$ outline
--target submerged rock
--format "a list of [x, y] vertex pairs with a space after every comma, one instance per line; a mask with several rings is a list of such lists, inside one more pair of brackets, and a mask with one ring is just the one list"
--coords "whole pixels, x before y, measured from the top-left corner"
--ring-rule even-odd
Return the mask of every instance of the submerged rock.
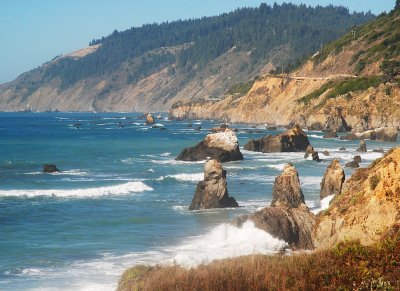
[[50, 164], [43, 164], [42, 169], [43, 167], [43, 172], [45, 173], [49, 173], [60, 172], [56, 165]]
[[240, 151], [238, 142], [236, 134], [231, 129], [227, 128], [224, 130], [226, 131], [209, 134], [205, 137], [205, 139], [195, 146], [185, 149], [178, 155], [177, 160], [190, 161], [198, 161], [205, 160], [209, 158], [215, 159], [221, 162], [234, 161], [243, 159], [243, 155]]
[[330, 156], [330, 155], [329, 151], [325, 150], [321, 153], [325, 156]]
[[323, 136], [323, 138], [337, 138], [338, 136], [336, 131], [328, 131], [330, 132], [326, 132]]
[[197, 186], [195, 194], [189, 207], [189, 210], [194, 210], [215, 208], [238, 207], [238, 204], [234, 198], [229, 196], [227, 188], [226, 175], [226, 171], [222, 167], [221, 163], [216, 160], [208, 160], [204, 166], [204, 180], [199, 182]]
[[245, 150], [253, 151], [257, 151], [265, 153], [274, 152], [305, 152], [307, 148], [310, 144], [307, 136], [300, 127], [297, 125], [292, 128], [281, 134], [277, 135], [268, 135], [256, 140], [252, 139], [244, 146]]
[[321, 183], [320, 198], [321, 200], [328, 196], [340, 194], [345, 180], [345, 175], [344, 171], [339, 162], [340, 161], [336, 159], [332, 161], [332, 162], [327, 168], [324, 175]]

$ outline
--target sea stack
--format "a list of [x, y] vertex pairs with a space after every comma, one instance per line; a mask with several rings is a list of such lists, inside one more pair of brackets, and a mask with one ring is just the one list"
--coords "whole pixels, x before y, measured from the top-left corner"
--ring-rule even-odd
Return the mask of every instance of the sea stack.
[[256, 227], [265, 231], [276, 237], [285, 241], [294, 249], [313, 249], [312, 233], [315, 223], [315, 215], [310, 212], [304, 201], [304, 196], [300, 187], [300, 183], [298, 173], [294, 166], [288, 164], [284, 169], [281, 175], [276, 177], [273, 189], [273, 200], [270, 207], [267, 207], [253, 214], [240, 217], [233, 221], [233, 225], [240, 226], [248, 220], [253, 221]]
[[234, 198], [229, 196], [227, 188], [226, 175], [226, 171], [222, 167], [221, 163], [217, 160], [208, 160], [204, 166], [204, 180], [199, 182], [196, 189], [191, 205], [189, 206], [189, 210], [197, 210], [204, 209], [217, 208], [238, 207], [238, 204]]
[[147, 125], [151, 125], [155, 123], [153, 116], [149, 113], [147, 113], [146, 116], [146, 123]]
[[327, 197], [332, 195], [336, 195], [340, 194], [345, 180], [345, 174], [343, 169], [340, 164], [338, 159], [336, 159], [332, 161], [332, 162], [327, 168], [322, 180], [321, 184], [320, 197], [321, 200]]
[[193, 147], [187, 148], [185, 149], [178, 155], [177, 160], [188, 161], [199, 161], [206, 160], [210, 158], [223, 162], [243, 160], [243, 156], [240, 151], [237, 137], [234, 131], [229, 128], [225, 128], [225, 129], [215, 133], [208, 134], [200, 143]]

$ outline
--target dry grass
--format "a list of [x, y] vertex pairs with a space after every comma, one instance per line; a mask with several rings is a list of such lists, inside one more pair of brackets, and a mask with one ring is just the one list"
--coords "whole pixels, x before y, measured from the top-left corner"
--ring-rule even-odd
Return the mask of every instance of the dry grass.
[[193, 269], [188, 270], [178, 267], [135, 267], [128, 270], [124, 273], [119, 284], [118, 290], [236, 290], [400, 290], [400, 227], [396, 226], [379, 244], [371, 247], [365, 247], [357, 242], [340, 243], [334, 249], [309, 253], [302, 253], [290, 256], [282, 255], [268, 256], [260, 255], [243, 257], [219, 261]]

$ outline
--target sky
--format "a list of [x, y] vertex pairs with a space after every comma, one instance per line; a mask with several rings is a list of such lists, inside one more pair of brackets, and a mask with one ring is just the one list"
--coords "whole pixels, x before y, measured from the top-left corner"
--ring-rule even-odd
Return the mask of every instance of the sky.
[[92, 39], [106, 36], [116, 29], [121, 31], [148, 23], [160, 22], [216, 15], [234, 10], [239, 7], [258, 7], [262, 2], [270, 5], [274, 3], [291, 2], [296, 4], [319, 5], [325, 6], [330, 4], [348, 7], [352, 11], [370, 11], [375, 14], [393, 9], [395, 0], [289, 0], [282, 1], [276, 0], [265, 0], [261, 1], [253, 0], [0, 0], [0, 84], [11, 81], [21, 74], [40, 65], [58, 55], [67, 53], [87, 46]]

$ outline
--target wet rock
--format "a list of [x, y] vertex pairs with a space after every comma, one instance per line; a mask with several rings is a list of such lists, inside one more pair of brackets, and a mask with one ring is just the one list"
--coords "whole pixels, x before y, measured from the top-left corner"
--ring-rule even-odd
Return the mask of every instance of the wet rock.
[[42, 169], [43, 167], [43, 172], [45, 173], [49, 173], [60, 172], [56, 165], [52, 164], [43, 164]]
[[306, 150], [306, 152], [304, 156], [305, 159], [309, 159], [307, 158], [311, 155], [313, 160], [319, 162], [321, 161], [318, 154], [311, 145], [309, 145]]
[[330, 156], [330, 155], [329, 151], [325, 150], [321, 153], [325, 156]]
[[229, 196], [227, 188], [226, 175], [226, 171], [222, 167], [221, 163], [216, 160], [208, 160], [204, 166], [204, 180], [199, 182], [197, 185], [196, 191], [192, 200], [189, 210], [194, 210], [215, 208], [238, 207], [238, 204], [234, 198]]
[[347, 163], [346, 162], [345, 167], [350, 168], [358, 168], [360, 167], [359, 163], [355, 161], [352, 161]]
[[359, 146], [360, 147], [356, 150], [359, 152], [367, 152], [367, 146], [365, 140], [361, 140]]
[[397, 140], [398, 135], [398, 131], [397, 127], [384, 127], [380, 128], [377, 128], [373, 130], [368, 130], [358, 135], [359, 139], [365, 139], [382, 141], [389, 142], [396, 142]]
[[277, 129], [277, 127], [275, 126], [268, 126], [267, 125], [266, 130], [272, 131], [276, 131]]
[[195, 127], [194, 130], [199, 131], [203, 128], [199, 125]]
[[297, 171], [292, 165], [287, 165], [284, 169], [282, 174], [276, 178], [273, 191], [273, 201], [270, 207], [267, 207], [253, 214], [240, 217], [233, 221], [233, 225], [240, 226], [247, 221], [253, 221], [256, 227], [266, 231], [275, 237], [285, 241], [294, 249], [313, 249], [312, 234], [313, 228], [315, 224], [315, 217], [308, 209], [304, 202], [304, 197], [300, 187], [300, 183]]
[[236, 134], [230, 129], [228, 127], [224, 132], [220, 132], [207, 135], [200, 143], [193, 147], [187, 148], [185, 149], [178, 155], [177, 160], [190, 161], [198, 161], [205, 160], [211, 158], [223, 162], [234, 161], [243, 159], [243, 155], [240, 151], [238, 142]]
[[323, 138], [337, 138], [338, 136], [336, 131], [329, 131], [331, 132], [326, 132], [323, 136]]
[[352, 133], [349, 133], [340, 137], [341, 140], [350, 140], [350, 141], [354, 140], [358, 140], [359, 138], [356, 134]]
[[320, 195], [320, 199], [322, 199], [328, 196], [340, 194], [345, 180], [345, 175], [344, 171], [339, 162], [340, 161], [336, 159], [332, 161], [332, 162], [328, 167], [325, 172], [324, 176], [320, 185], [321, 185]]
[[149, 125], [150, 125], [155, 123], [153, 116], [149, 113], [147, 113], [146, 116], [146, 124]]
[[356, 163], [361, 163], [362, 161], [362, 160], [361, 156], [357, 155], [358, 156], [354, 156], [353, 161], [358, 162]]
[[291, 129], [281, 134], [275, 135], [267, 135], [259, 139], [255, 140], [250, 140], [248, 144], [246, 144], [244, 148], [247, 150], [251, 150], [258, 151], [265, 153], [274, 152], [305, 152], [307, 148], [310, 144], [307, 136], [300, 127], [296, 125]]
[[347, 149], [344, 147], [339, 148], [340, 151], [345, 151]]
[[379, 153], [383, 153], [381, 154], [385, 153], [384, 149], [375, 149], [371, 152]]

